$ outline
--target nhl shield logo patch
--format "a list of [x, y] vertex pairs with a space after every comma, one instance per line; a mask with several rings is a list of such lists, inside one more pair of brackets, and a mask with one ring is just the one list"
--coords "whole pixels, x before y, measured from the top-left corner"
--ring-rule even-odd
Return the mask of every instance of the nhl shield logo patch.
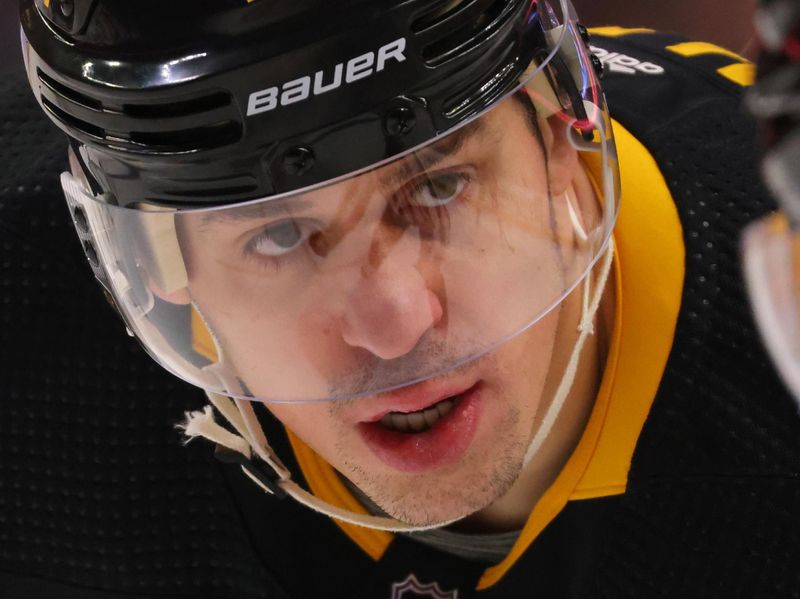
[[458, 590], [447, 591], [443, 591], [436, 582], [428, 584], [424, 584], [420, 583], [414, 574], [410, 574], [403, 582], [393, 583], [392, 590], [391, 599], [458, 599]]

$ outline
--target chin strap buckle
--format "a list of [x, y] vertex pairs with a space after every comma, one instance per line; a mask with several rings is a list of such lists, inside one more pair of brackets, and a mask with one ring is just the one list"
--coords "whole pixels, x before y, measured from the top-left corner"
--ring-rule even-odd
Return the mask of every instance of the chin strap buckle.
[[238, 464], [248, 477], [249, 477], [266, 491], [279, 499], [286, 497], [287, 493], [284, 489], [278, 482], [281, 478], [274, 470], [262, 467], [238, 451], [233, 450], [222, 445], [216, 443], [214, 455], [215, 459], [223, 463], [234, 464]]

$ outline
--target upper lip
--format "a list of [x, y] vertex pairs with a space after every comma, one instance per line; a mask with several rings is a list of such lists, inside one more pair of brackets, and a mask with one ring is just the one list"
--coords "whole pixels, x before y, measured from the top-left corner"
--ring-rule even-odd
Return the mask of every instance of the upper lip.
[[352, 415], [355, 422], [375, 423], [388, 413], [392, 412], [409, 413], [425, 409], [447, 398], [464, 393], [474, 386], [476, 381], [464, 383], [456, 383], [448, 381], [427, 381], [376, 396], [354, 411]]

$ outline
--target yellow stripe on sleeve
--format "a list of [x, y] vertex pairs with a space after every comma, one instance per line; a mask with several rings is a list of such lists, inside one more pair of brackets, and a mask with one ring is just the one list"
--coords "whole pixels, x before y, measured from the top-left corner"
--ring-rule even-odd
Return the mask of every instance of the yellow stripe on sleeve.
[[717, 73], [731, 81], [745, 87], [752, 85], [755, 79], [756, 71], [755, 65], [751, 63], [736, 63], [717, 69]]
[[642, 28], [627, 28], [615, 26], [606, 26], [602, 27], [594, 27], [589, 29], [590, 34], [608, 37], [620, 37], [625, 35], [629, 35], [643, 33], [653, 33], [654, 29]]
[[686, 42], [665, 47], [667, 50], [685, 57], [692, 57], [711, 54], [725, 56], [744, 63], [750, 62], [747, 59], [731, 51], [711, 43], [703, 42]]

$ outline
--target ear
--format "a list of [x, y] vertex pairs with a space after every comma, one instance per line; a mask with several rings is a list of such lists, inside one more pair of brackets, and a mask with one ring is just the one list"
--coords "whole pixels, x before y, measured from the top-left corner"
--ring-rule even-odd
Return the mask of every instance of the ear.
[[187, 287], [182, 287], [168, 292], [161, 289], [152, 279], [147, 282], [149, 288], [155, 296], [164, 301], [172, 304], [181, 305], [188, 305], [192, 303], [192, 300]]
[[569, 126], [556, 114], [545, 119], [540, 117], [540, 126], [547, 154], [550, 186], [550, 190], [553, 197], [561, 196], [569, 187], [575, 178], [579, 165], [577, 151], [569, 139]]

